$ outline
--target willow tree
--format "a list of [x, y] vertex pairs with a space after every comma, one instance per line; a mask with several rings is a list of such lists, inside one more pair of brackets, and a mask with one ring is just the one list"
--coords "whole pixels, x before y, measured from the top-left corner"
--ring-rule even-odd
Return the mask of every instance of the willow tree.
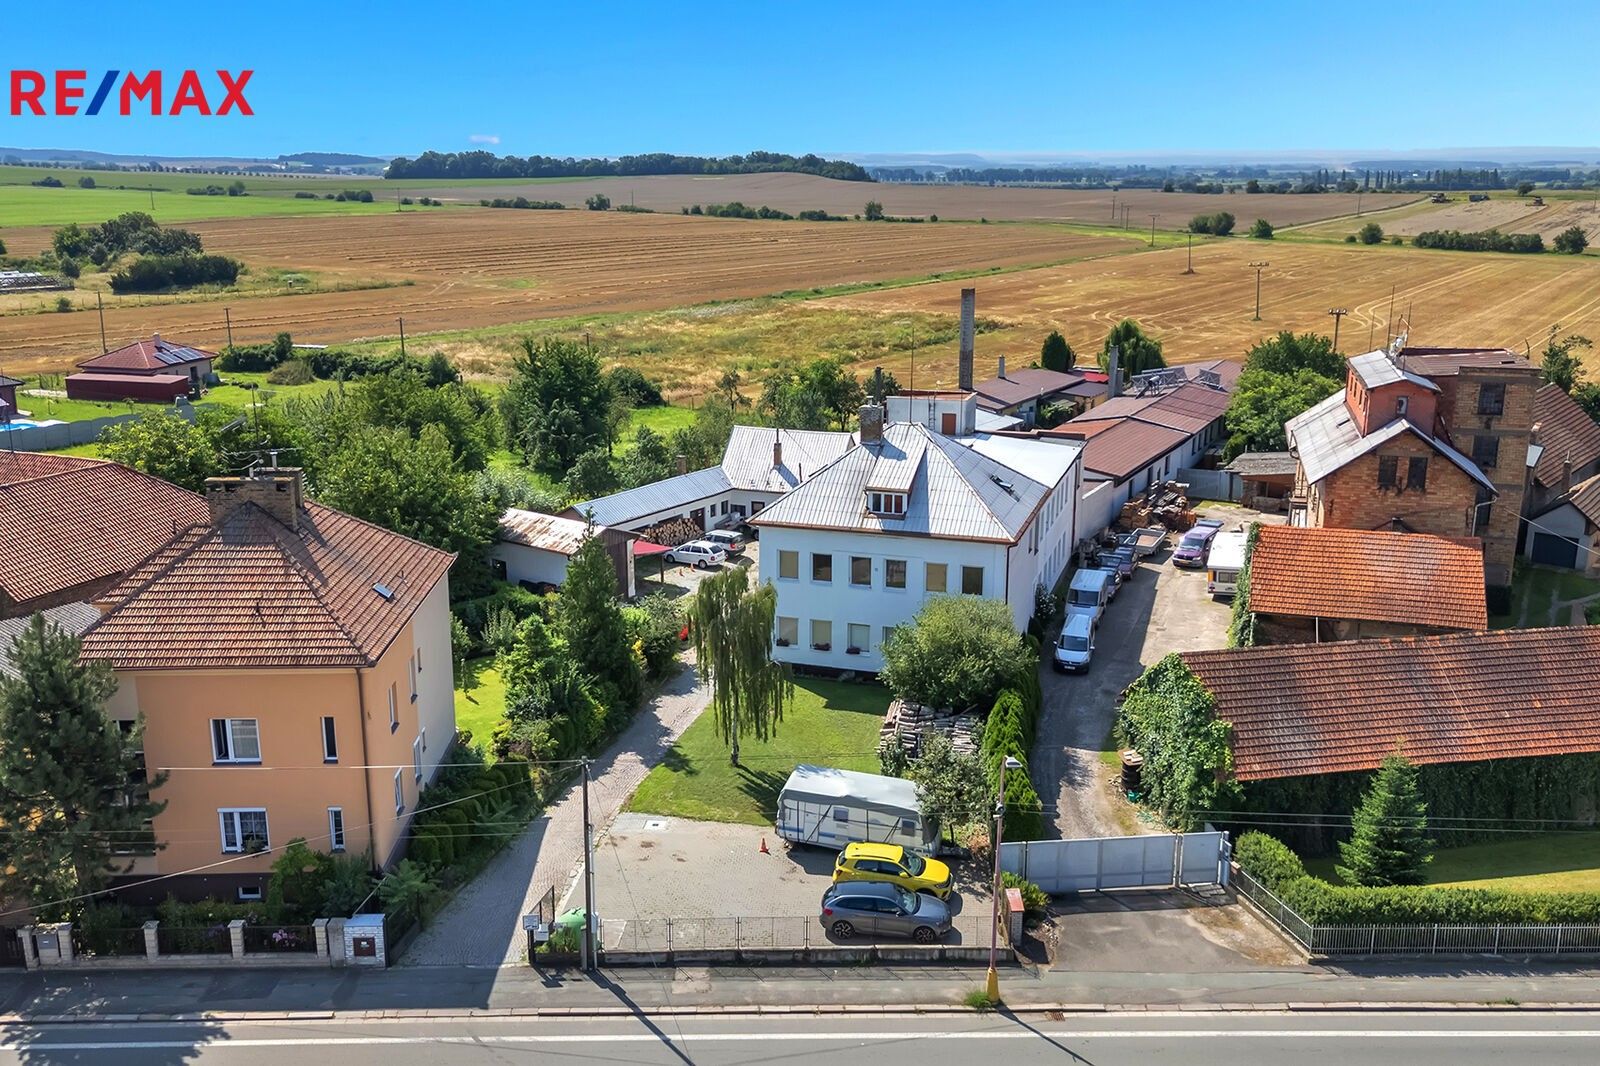
[[746, 571], [735, 566], [702, 581], [689, 611], [700, 679], [712, 685], [712, 708], [720, 736], [730, 747], [730, 764], [739, 766], [740, 738], [748, 733], [763, 742], [773, 734], [787, 704], [792, 702], [794, 687], [788, 667], [771, 659], [772, 638], [777, 592], [770, 584], [751, 591]]

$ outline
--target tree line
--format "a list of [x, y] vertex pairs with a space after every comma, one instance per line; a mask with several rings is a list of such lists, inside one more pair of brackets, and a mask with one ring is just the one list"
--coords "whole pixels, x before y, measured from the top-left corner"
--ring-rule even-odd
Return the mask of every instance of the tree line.
[[479, 150], [456, 153], [428, 151], [413, 159], [401, 157], [391, 161], [383, 177], [393, 179], [529, 178], [635, 176], [685, 174], [734, 174], [780, 172], [803, 173], [842, 180], [869, 182], [873, 180], [863, 167], [846, 161], [825, 159], [812, 153], [800, 156], [761, 151], [723, 157], [710, 157], [653, 153], [607, 158], [577, 158], [497, 156], [490, 152]]

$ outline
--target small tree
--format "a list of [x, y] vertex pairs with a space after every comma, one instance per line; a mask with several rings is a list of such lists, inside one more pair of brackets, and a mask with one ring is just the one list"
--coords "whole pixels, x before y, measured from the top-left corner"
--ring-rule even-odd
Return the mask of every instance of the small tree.
[[1045, 339], [1041, 348], [1041, 366], [1046, 369], [1061, 372], [1071, 371], [1075, 364], [1075, 353], [1071, 347], [1059, 331], [1052, 330]]
[[1554, 248], [1558, 253], [1571, 254], [1582, 254], [1590, 243], [1583, 229], [1578, 226], [1573, 226], [1556, 235], [1553, 242]]
[[896, 627], [882, 647], [884, 663], [881, 679], [898, 696], [920, 704], [962, 710], [987, 704], [1003, 686], [1035, 667], [1034, 657], [1014, 627], [1009, 608], [1004, 602], [972, 596], [937, 596], [927, 601], [912, 622]]
[[864, 211], [864, 216], [867, 221], [879, 221], [884, 219], [884, 211], [881, 202], [873, 200], [866, 203]]
[[699, 677], [712, 685], [712, 709], [720, 736], [730, 747], [730, 763], [739, 766], [741, 736], [748, 733], [763, 741], [771, 736], [793, 698], [794, 685], [787, 665], [775, 662], [770, 657], [777, 593], [770, 584], [752, 591], [744, 569], [732, 567], [701, 582], [689, 610]]
[[1571, 394], [1584, 379], [1586, 372], [1578, 350], [1592, 348], [1592, 341], [1584, 335], [1572, 334], [1561, 340], [1557, 340], [1560, 326], [1551, 326], [1541, 360], [1541, 371], [1544, 382], [1558, 385], [1563, 391]]
[[1166, 364], [1163, 356], [1162, 342], [1146, 334], [1135, 320], [1125, 318], [1110, 330], [1102, 347], [1100, 362], [1102, 369], [1109, 369], [1109, 354], [1113, 345], [1119, 349], [1121, 370], [1126, 376], [1164, 368]]
[[1426, 804], [1420, 793], [1415, 767], [1398, 750], [1385, 759], [1353, 819], [1353, 838], [1339, 845], [1341, 863], [1335, 871], [1349, 884], [1371, 887], [1423, 884], [1432, 849], [1427, 833]]
[[1357, 238], [1362, 244], [1375, 245], [1383, 242], [1384, 234], [1381, 226], [1375, 222], [1369, 222], [1360, 228], [1357, 234]]
[[602, 446], [589, 450], [579, 456], [563, 480], [563, 487], [574, 500], [586, 500], [608, 495], [618, 488], [619, 480], [607, 448]]
[[1258, 218], [1253, 225], [1250, 232], [1250, 236], [1257, 239], [1269, 240], [1274, 239], [1275, 233], [1274, 228], [1270, 222], [1264, 219]]
[[392, 869], [378, 886], [378, 895], [386, 913], [403, 923], [414, 921], [423, 925], [441, 897], [443, 891], [433, 880], [429, 867], [410, 859], [405, 859]]
[[639, 694], [638, 667], [634, 660], [625, 622], [617, 596], [616, 572], [605, 544], [599, 537], [591, 535], [586, 538], [569, 560], [566, 579], [557, 607], [558, 628], [572, 656], [600, 690], [615, 696], [617, 702], [630, 707]]
[[1516, 188], [1517, 195], [1522, 196], [1529, 195], [1534, 190], [1535, 186], [1533, 182], [1524, 181], [1518, 184]]
[[611, 202], [608, 196], [600, 193], [596, 193], [585, 200], [586, 208], [592, 211], [605, 211], [611, 209]]
[[991, 791], [981, 760], [976, 752], [960, 753], [955, 751], [948, 736], [942, 732], [935, 731], [923, 734], [921, 753], [911, 763], [905, 775], [916, 784], [919, 801], [925, 814], [935, 819], [946, 835], [952, 835], [962, 826], [986, 819], [990, 811]]

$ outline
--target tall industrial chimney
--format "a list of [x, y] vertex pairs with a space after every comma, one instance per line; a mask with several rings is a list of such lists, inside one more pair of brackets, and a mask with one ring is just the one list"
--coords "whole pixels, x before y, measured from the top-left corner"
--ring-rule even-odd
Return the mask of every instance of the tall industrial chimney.
[[1120, 351], [1118, 346], [1112, 345], [1109, 350], [1108, 357], [1108, 383], [1107, 392], [1108, 398], [1114, 398], [1119, 395], [1121, 390], [1120, 371]]
[[961, 293], [960, 347], [958, 371], [958, 388], [963, 391], [972, 391], [974, 383], [973, 363], [974, 359], [975, 307], [975, 288], [964, 288]]

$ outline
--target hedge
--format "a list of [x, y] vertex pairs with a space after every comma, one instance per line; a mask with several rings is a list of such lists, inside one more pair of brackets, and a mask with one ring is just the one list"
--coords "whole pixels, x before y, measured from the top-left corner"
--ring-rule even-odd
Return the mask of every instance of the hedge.
[[1266, 886], [1305, 921], [1316, 926], [1367, 925], [1496, 924], [1600, 924], [1600, 892], [1522, 893], [1490, 889], [1411, 886], [1369, 888], [1335, 885], [1307, 874], [1298, 857], [1285, 845], [1264, 833], [1250, 832], [1239, 837], [1234, 854], [1239, 866]]

